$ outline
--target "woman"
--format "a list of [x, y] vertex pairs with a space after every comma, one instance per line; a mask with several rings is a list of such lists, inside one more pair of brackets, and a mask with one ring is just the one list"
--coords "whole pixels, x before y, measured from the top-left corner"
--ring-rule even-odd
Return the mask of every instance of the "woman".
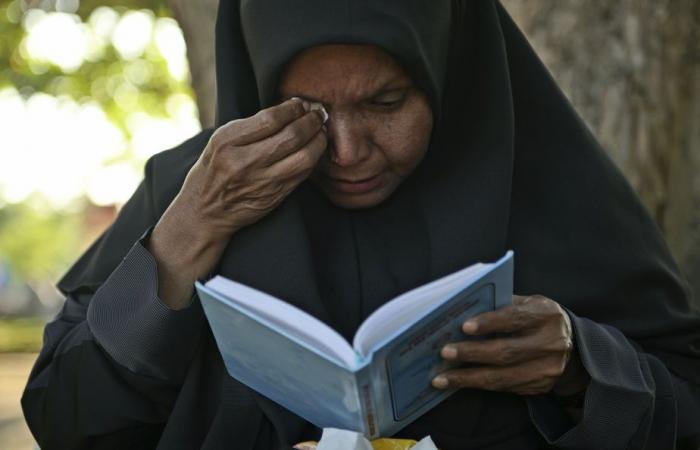
[[[415, 439], [429, 434], [441, 449], [630, 448], [692, 448], [700, 432], [700, 347], [700, 320], [689, 310], [687, 294], [661, 236], [625, 181], [597, 145], [503, 9], [496, 2], [406, 0], [334, 2], [326, 0], [245, 0], [221, 2], [217, 29], [218, 127], [148, 160], [145, 179], [109, 230], [85, 253], [58, 284], [67, 297], [63, 312], [46, 328], [45, 343], [22, 400], [28, 423], [42, 448], [283, 448], [320, 435], [314, 426], [228, 377], [191, 287], [194, 280], [216, 272], [284, 298], [350, 336], [362, 319], [394, 295], [480, 260], [493, 260], [510, 247], [516, 251], [515, 290], [514, 306], [465, 322], [464, 333], [487, 336], [484, 340], [442, 348], [442, 356], [465, 364], [433, 380], [435, 388], [458, 388], [455, 394], [396, 435]], [[310, 101], [324, 103], [331, 119], [311, 109]]]

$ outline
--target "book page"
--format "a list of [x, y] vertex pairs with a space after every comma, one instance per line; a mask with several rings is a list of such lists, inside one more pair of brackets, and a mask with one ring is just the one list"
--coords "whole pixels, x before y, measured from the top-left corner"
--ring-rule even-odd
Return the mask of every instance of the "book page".
[[340, 362], [350, 369], [355, 368], [357, 358], [354, 350], [350, 345], [341, 335], [324, 323], [302, 310], [273, 296], [217, 275], [216, 277], [206, 283], [207, 287], [218, 292], [228, 299], [269, 322], [281, 332], [307, 345]]
[[361, 325], [355, 335], [353, 346], [361, 356], [367, 356], [374, 347], [396, 334], [400, 330], [413, 322], [420, 316], [424, 315], [449, 298], [480, 278], [495, 265], [478, 263], [471, 266], [400, 295], [385, 304], [370, 315]]

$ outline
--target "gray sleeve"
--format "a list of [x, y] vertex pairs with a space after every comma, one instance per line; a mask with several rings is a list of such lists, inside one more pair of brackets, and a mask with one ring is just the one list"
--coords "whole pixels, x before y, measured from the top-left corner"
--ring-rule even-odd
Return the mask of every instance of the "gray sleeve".
[[574, 330], [577, 348], [583, 365], [590, 375], [590, 382], [584, 395], [580, 421], [574, 423], [553, 396], [540, 396], [528, 398], [528, 406], [532, 421], [548, 442], [558, 448], [575, 449], [645, 449], [676, 448], [677, 442], [694, 441], [700, 433], [700, 423], [688, 421], [687, 417], [700, 417], [700, 388], [672, 374], [658, 358], [642, 351], [629, 340], [616, 328], [579, 317], [569, 312]]
[[96, 341], [115, 361], [133, 372], [165, 380], [180, 379], [184, 374], [195, 350], [204, 325], [204, 316], [199, 302], [195, 297], [190, 306], [181, 310], [172, 310], [158, 298], [158, 274], [156, 260], [145, 246], [152, 227], [134, 245], [119, 265], [93, 296], [87, 309], [87, 323]]

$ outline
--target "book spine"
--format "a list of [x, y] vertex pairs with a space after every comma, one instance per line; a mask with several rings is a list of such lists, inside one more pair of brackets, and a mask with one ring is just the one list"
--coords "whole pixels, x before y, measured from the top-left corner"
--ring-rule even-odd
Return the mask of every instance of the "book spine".
[[371, 364], [367, 364], [356, 373], [356, 378], [359, 397], [359, 401], [361, 408], [361, 413], [362, 427], [365, 435], [372, 439], [378, 438], [379, 433], [376, 412], [375, 402], [371, 380]]

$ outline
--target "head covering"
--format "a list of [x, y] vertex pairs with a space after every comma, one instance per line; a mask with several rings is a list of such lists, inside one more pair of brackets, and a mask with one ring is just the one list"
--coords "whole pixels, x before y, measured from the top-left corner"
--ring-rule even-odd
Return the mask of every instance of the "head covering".
[[[493, 260], [510, 248], [516, 252], [515, 291], [520, 294], [540, 294], [550, 297], [578, 315], [616, 327], [685, 378], [700, 383], [700, 325], [689, 309], [688, 294], [659, 232], [626, 181], [598, 145], [503, 8], [493, 1], [361, 0], [221, 0], [217, 25], [217, 125], [253, 114], [273, 101], [275, 84], [284, 64], [300, 49], [329, 42], [368, 43], [378, 45], [395, 57], [429, 96], [436, 118], [429, 150], [419, 168], [380, 206], [363, 210], [341, 210], [305, 182], [274, 212], [234, 235], [217, 269], [224, 275], [278, 296], [333, 325], [348, 338], [362, 319], [394, 295], [478, 261]], [[89, 249], [58, 284], [64, 292], [94, 287], [103, 282], [138, 236], [164, 212], [209, 136], [200, 136], [152, 160], [149, 185], [141, 185], [132, 215], [123, 216]], [[489, 428], [488, 416], [522, 427], [528, 420], [523, 404], [506, 395], [462, 390], [432, 411], [412, 430], [418, 436], [442, 430]], [[302, 420], [265, 398], [255, 397], [268, 419], [291, 437], [305, 426]]]
[[[451, 9], [449, 3], [443, 8], [436, 8], [428, 2], [373, 2], [369, 0], [338, 2], [326, 2], [322, 0], [294, 1], [284, 7], [294, 7], [295, 14], [278, 14], [280, 2], [242, 0], [240, 6], [242, 35], [251, 58], [252, 69], [255, 75], [260, 107], [272, 106], [280, 68], [301, 50], [321, 43], [372, 44], [380, 46], [406, 67], [411, 69], [415, 80], [431, 98], [434, 107], [439, 107], [444, 80], [449, 44]], [[285, 33], [270, 33], [271, 30], [293, 30], [293, 40]], [[342, 16], [341, 21], [327, 21], [329, 13]], [[223, 91], [220, 95], [225, 96], [231, 91]]]

